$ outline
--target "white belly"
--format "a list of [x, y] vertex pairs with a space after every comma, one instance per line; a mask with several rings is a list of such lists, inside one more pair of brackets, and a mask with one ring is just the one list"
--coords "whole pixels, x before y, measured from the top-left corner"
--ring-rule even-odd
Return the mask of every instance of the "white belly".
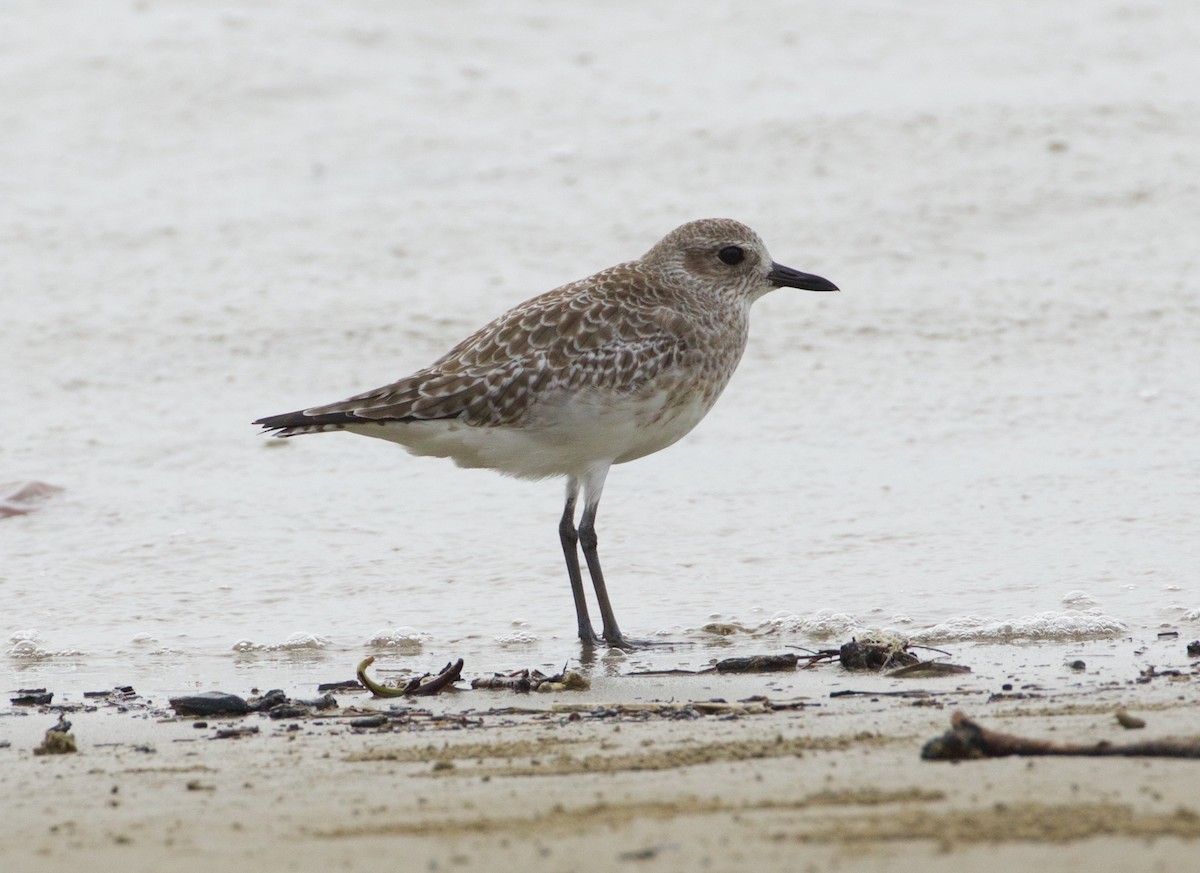
[[692, 430], [710, 409], [716, 398], [690, 394], [683, 400], [664, 389], [638, 396], [619, 395], [596, 392], [566, 393], [541, 401], [529, 421], [519, 426], [475, 427], [452, 420], [421, 421], [347, 426], [347, 431], [401, 443], [413, 454], [452, 458], [461, 467], [489, 468], [520, 478], [542, 478], [567, 475], [581, 475], [598, 463], [624, 463], [668, 447]]

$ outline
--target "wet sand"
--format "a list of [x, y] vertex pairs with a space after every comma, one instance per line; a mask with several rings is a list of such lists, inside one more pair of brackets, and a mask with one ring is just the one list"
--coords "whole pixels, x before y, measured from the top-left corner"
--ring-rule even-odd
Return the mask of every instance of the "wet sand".
[[[760, 675], [637, 676], [598, 666], [588, 691], [525, 695], [467, 690], [424, 700], [373, 700], [364, 693], [338, 693], [339, 708], [321, 717], [274, 720], [258, 713], [238, 718], [175, 718], [162, 700], [131, 699], [123, 712], [111, 703], [69, 713], [79, 752], [38, 758], [31, 751], [56, 716], [28, 708], [8, 708], [0, 725], [11, 746], [0, 751], [0, 788], [7, 800], [0, 832], [0, 866], [7, 870], [367, 869], [387, 864], [413, 870], [736, 870], [1008, 870], [1026, 863], [1058, 870], [1190, 869], [1200, 835], [1200, 806], [1193, 795], [1200, 761], [1144, 758], [1013, 758], [947, 763], [920, 760], [922, 744], [947, 730], [951, 714], [960, 709], [990, 729], [1059, 742], [1125, 742], [1196, 735], [1195, 673], [1177, 641], [1141, 646], [1141, 657], [1158, 662], [1156, 677], [1140, 682], [1147, 665], [1104, 664], [1104, 651], [1132, 650], [1135, 643], [1096, 643], [1082, 672], [1058, 663], [1062, 646], [1030, 647], [1003, 667], [948, 678], [904, 680], [844, 671], [838, 666]], [[352, 728], [362, 710], [391, 714], [382, 727]], [[219, 728], [257, 726], [260, 732], [235, 739], [216, 739]], [[1121, 709], [1146, 721], [1142, 730], [1126, 730], [1114, 718]], [[996, 648], [960, 652], [984, 665], [997, 662]]]

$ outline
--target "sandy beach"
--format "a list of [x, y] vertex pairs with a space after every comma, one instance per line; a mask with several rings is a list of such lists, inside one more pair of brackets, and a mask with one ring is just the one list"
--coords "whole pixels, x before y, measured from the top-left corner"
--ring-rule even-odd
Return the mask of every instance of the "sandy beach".
[[[176, 718], [162, 700], [97, 698], [69, 713], [79, 752], [38, 758], [31, 750], [53, 717], [27, 710], [6, 713], [0, 786], [6, 798], [1, 855], [6, 870], [69, 871], [84, 865], [113, 870], [206, 870], [234, 865], [276, 870], [362, 869], [387, 863], [420, 870], [952, 870], [1003, 871], [1023, 863], [1058, 871], [1181, 870], [1193, 863], [1200, 826], [1192, 783], [1200, 760], [1103, 757], [1018, 757], [956, 762], [921, 761], [921, 746], [948, 729], [951, 712], [962, 709], [989, 729], [1059, 743], [1115, 743], [1188, 736], [1196, 743], [1195, 665], [1114, 679], [1129, 667], [1129, 643], [1092, 643], [1083, 670], [1053, 663], [1059, 647], [1027, 647], [1017, 657], [982, 646], [969, 654], [984, 664], [1007, 661], [1005, 669], [941, 679], [893, 679], [831, 667], [767, 674], [646, 677], [598, 664], [590, 691], [536, 694], [465, 690], [438, 697], [380, 701], [361, 693], [339, 693], [339, 708], [304, 718]], [[1145, 646], [1161, 666], [1181, 643]], [[1141, 730], [1124, 729], [1114, 717], [1119, 710], [1145, 722]], [[354, 727], [351, 722], [373, 712], [388, 715], [378, 726]], [[233, 739], [217, 736], [231, 727], [256, 731]]]
[[[8, 645], [0, 665], [0, 871], [403, 870], [1190, 871], [1200, 851], [1199, 761], [1149, 757], [1012, 757], [944, 764], [919, 757], [959, 711], [988, 729], [1055, 743], [1154, 742], [1197, 736], [1197, 659], [1185, 647], [1199, 636], [1200, 261], [1195, 243], [1200, 185], [1200, 6], [1145, 2], [551, 4], [526, 0], [434, 4], [10, 0], [0, 8], [0, 636]], [[666, 645], [581, 658], [557, 536], [562, 487], [466, 471], [343, 434], [277, 442], [258, 436], [251, 420], [382, 385], [433, 360], [486, 320], [534, 294], [640, 254], [675, 225], [712, 215], [740, 219], [760, 233], [778, 261], [835, 280], [840, 295], [771, 295], [755, 305], [749, 350], [726, 394], [695, 432], [670, 449], [612, 471], [602, 518], [606, 576], [625, 632]], [[381, 679], [431, 671], [461, 656], [466, 679], [525, 668], [580, 670], [591, 688], [539, 695], [463, 690], [415, 701], [336, 692], [337, 709], [295, 717], [177, 718], [168, 698], [201, 691], [317, 697], [318, 682], [346, 680], [369, 654]], [[737, 676], [695, 673], [720, 658], [821, 649], [880, 630], [939, 648], [971, 673], [905, 680], [836, 666]], [[60, 716], [71, 721], [76, 753], [33, 754]], [[54, 694], [51, 703], [10, 703], [36, 688]]]

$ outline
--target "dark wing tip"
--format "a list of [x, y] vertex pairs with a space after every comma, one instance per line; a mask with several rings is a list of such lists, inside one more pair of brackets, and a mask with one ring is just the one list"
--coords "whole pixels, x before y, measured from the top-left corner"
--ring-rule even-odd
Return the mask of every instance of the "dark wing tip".
[[261, 426], [265, 431], [272, 431], [307, 423], [301, 411], [287, 413], [264, 417], [252, 422], [253, 425]]
[[253, 422], [254, 425], [261, 426], [265, 432], [276, 432], [294, 428], [302, 428], [345, 425], [363, 422], [367, 420], [350, 412], [338, 412], [312, 415], [300, 410], [292, 412], [264, 417]]

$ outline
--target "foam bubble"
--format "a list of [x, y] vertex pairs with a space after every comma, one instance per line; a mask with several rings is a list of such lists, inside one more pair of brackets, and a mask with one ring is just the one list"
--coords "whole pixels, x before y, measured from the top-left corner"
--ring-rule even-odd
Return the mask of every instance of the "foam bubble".
[[86, 654], [82, 650], [72, 649], [54, 650], [43, 647], [40, 632], [36, 629], [25, 629], [13, 632], [9, 637], [10, 647], [7, 652], [8, 657], [20, 659], [44, 659], [58, 657], [71, 657], [80, 656]]
[[14, 639], [7, 653], [9, 657], [23, 659], [37, 659], [50, 657], [52, 653], [40, 647], [35, 639]]
[[326, 638], [306, 632], [292, 633], [283, 643], [261, 644], [245, 638], [238, 640], [232, 647], [235, 652], [266, 652], [316, 650], [323, 649], [330, 645], [330, 641]]
[[864, 626], [854, 616], [827, 609], [822, 609], [810, 615], [799, 615], [785, 611], [778, 612], [755, 628], [755, 632], [760, 634], [791, 633], [801, 634], [819, 639], [823, 639], [850, 634], [863, 630]]
[[1127, 626], [1119, 619], [1094, 611], [1045, 612], [1013, 619], [1000, 619], [971, 616], [956, 617], [928, 628], [908, 634], [909, 641], [928, 644], [944, 642], [1005, 642], [1021, 640], [1058, 641], [1111, 638], [1127, 633]]
[[408, 625], [395, 628], [386, 628], [378, 630], [366, 642], [366, 646], [377, 648], [395, 648], [414, 651], [421, 649], [424, 643], [431, 639], [431, 635], [420, 632]]
[[1064, 606], [1074, 609], [1080, 609], [1089, 608], [1095, 606], [1096, 602], [1089, 593], [1083, 590], [1077, 589], [1066, 592], [1062, 597], [1061, 601]]

